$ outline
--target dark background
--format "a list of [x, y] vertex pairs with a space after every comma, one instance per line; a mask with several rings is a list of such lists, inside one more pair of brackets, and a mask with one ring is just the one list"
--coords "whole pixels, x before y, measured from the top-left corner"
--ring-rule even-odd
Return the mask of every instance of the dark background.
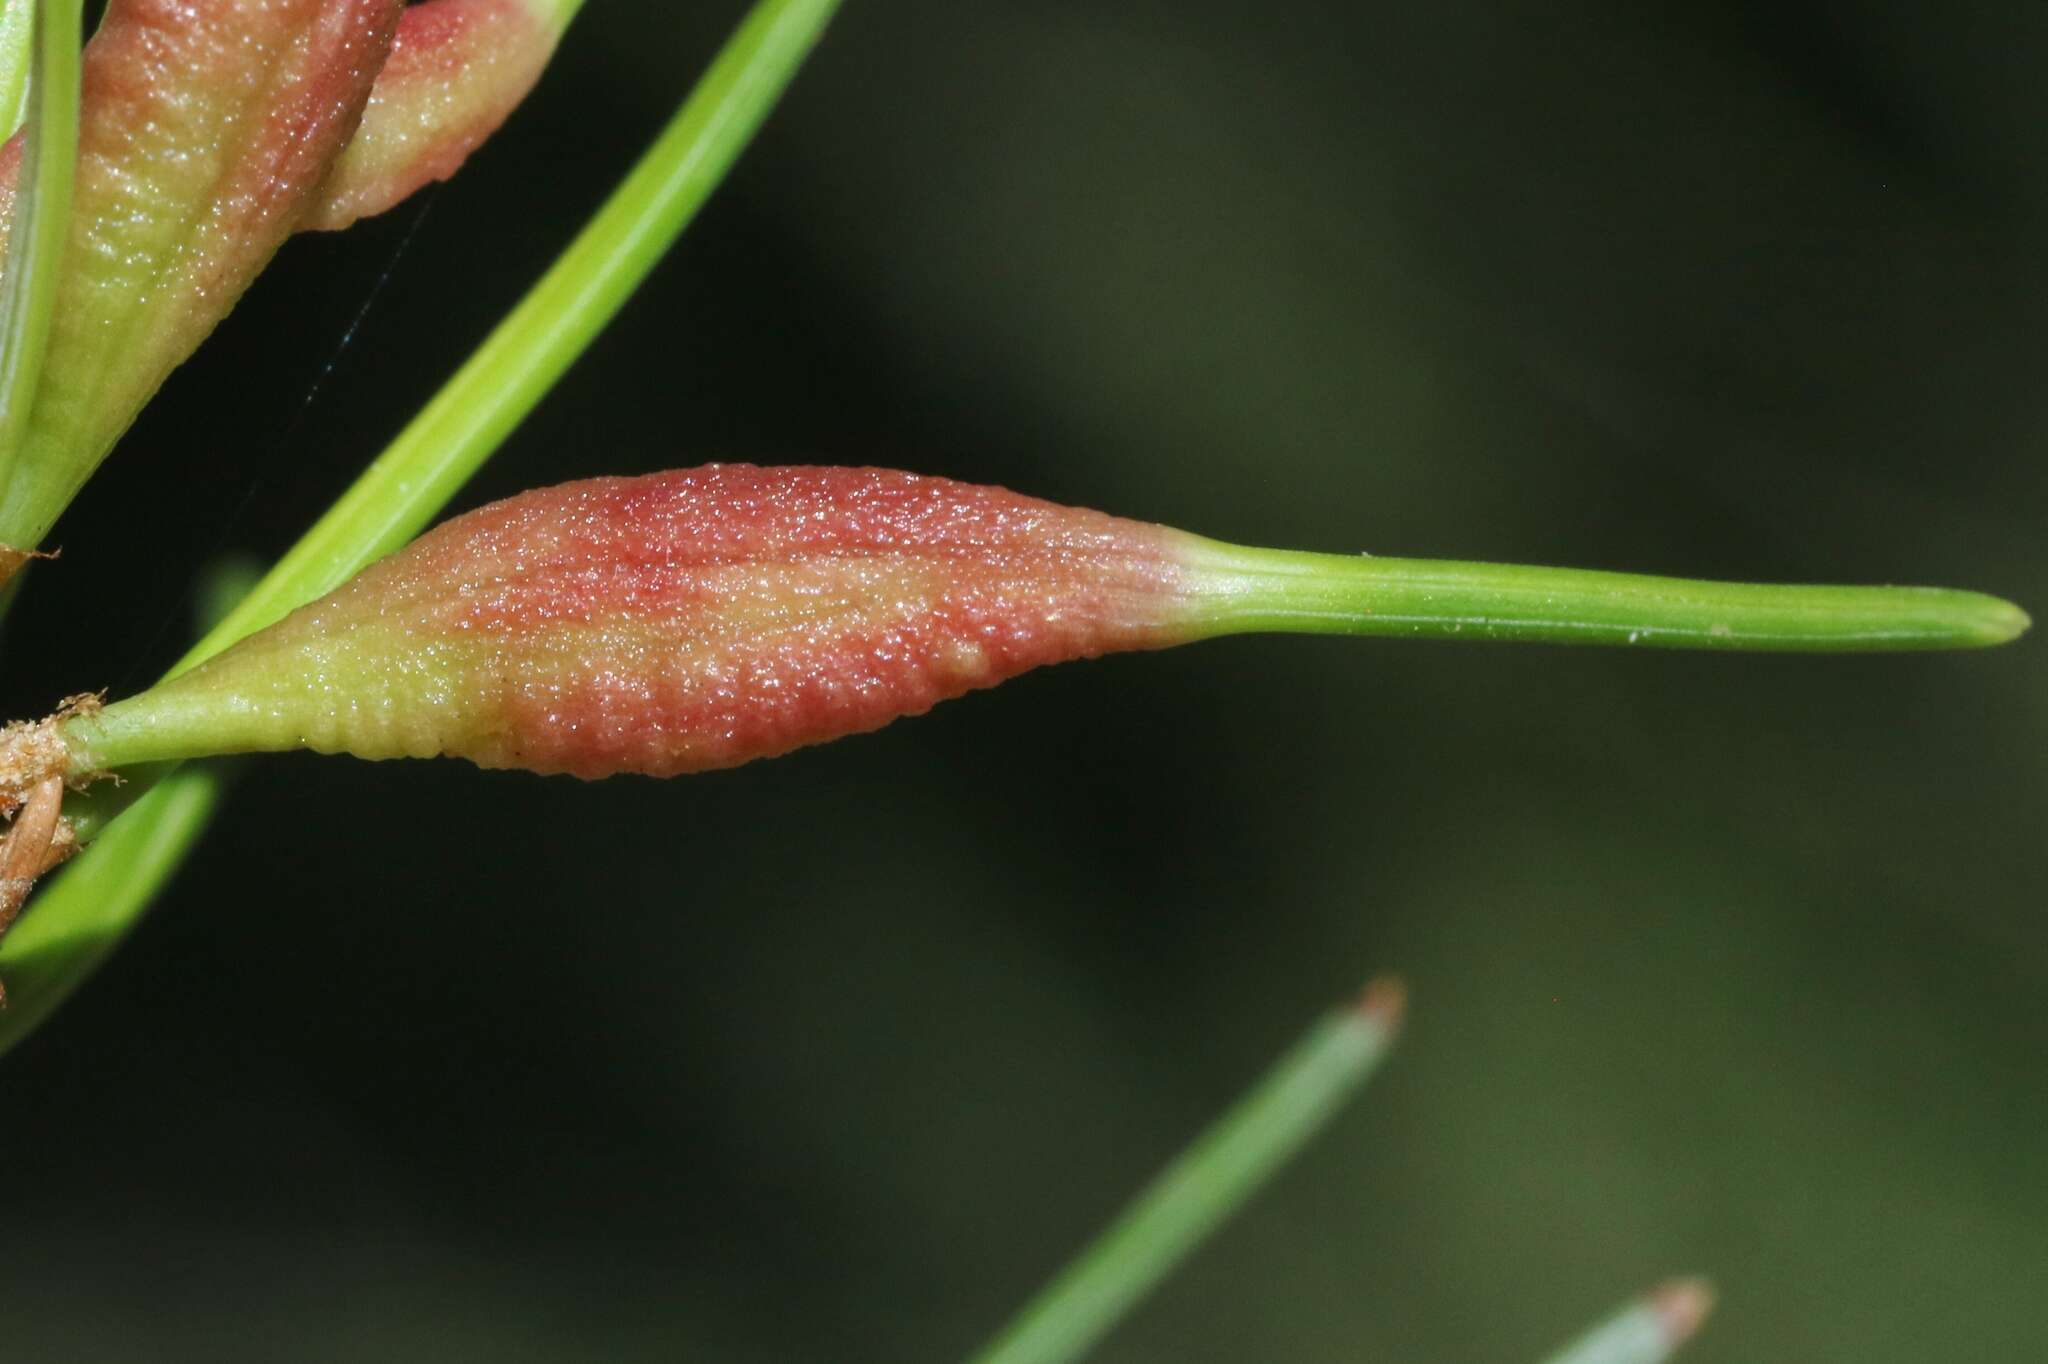
[[[251, 762], [215, 833], [120, 957], [4, 1066], [4, 1348], [11, 1358], [950, 1360], [964, 1354], [1327, 1003], [1387, 968], [1413, 983], [1413, 1028], [1381, 1082], [1109, 1344], [1107, 1359], [1526, 1361], [1665, 1273], [1710, 1273], [1726, 1301], [1692, 1359], [1917, 1361], [2048, 1355], [2047, 934], [2041, 903], [2047, 691], [2039, 640], [1989, 655], [1825, 660], [1252, 639], [1049, 671], [872, 736], [721, 776], [601, 784], [298, 756]], [[852, 0], [795, 92], [683, 246], [461, 503], [575, 476], [732, 460], [878, 463], [993, 482], [1239, 541], [1777, 579], [1920, 581], [1986, 589], [2046, 608], [2048, 8], [1974, 3], [906, 3]], [[8, 636], [8, 712], [39, 714], [64, 692], [142, 686], [189, 638], [190, 582], [225, 551], [273, 556], [337, 493], [559, 249], [680, 98], [742, 7], [593, 1], [534, 102], [445, 190], [341, 238], [300, 239], [150, 412], [62, 526]], [[305, 397], [379, 279], [384, 289], [310, 406]]]

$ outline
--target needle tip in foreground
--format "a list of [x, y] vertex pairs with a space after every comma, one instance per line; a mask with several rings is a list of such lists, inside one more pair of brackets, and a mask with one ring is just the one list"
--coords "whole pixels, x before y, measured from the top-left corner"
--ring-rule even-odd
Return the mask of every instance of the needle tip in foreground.
[[1983, 642], [1989, 646], [2012, 642], [2029, 632], [2032, 626], [2031, 616], [2015, 603], [1993, 597], [1987, 597], [1979, 622], [1979, 629]]
[[1716, 1295], [1712, 1285], [1702, 1278], [1679, 1278], [1664, 1283], [1650, 1293], [1648, 1303], [1664, 1328], [1669, 1346], [1675, 1348], [1687, 1341], [1698, 1332], [1715, 1305]]
[[1370, 982], [1354, 1003], [1353, 1008], [1357, 1014], [1375, 1023], [1388, 1032], [1396, 1031], [1404, 1020], [1407, 1006], [1408, 990], [1406, 983], [1398, 977], [1382, 976]]

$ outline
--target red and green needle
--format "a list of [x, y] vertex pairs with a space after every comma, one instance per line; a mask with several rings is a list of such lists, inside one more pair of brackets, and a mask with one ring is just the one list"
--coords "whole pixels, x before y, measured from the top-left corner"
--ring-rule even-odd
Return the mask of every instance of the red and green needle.
[[[482, 764], [596, 778], [626, 772], [663, 776], [726, 767], [871, 729], [1045, 664], [1245, 633], [1309, 633], [1726, 650], [1862, 651], [1970, 648], [2008, 642], [2028, 628], [2025, 613], [1996, 597], [1947, 589], [1738, 584], [1572, 570], [1251, 549], [986, 487], [883, 470], [716, 465], [637, 478], [588, 480], [526, 494], [462, 515], [216, 658], [129, 699], [16, 730], [15, 754], [63, 752], [63, 776], [74, 782], [129, 765], [219, 754], [304, 748], [370, 758], [460, 756]], [[51, 774], [18, 759], [7, 776], [16, 791]]]

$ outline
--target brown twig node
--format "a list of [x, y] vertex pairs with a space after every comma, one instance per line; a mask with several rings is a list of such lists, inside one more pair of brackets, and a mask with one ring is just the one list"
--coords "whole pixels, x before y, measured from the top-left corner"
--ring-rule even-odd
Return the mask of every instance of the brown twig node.
[[[86, 693], [65, 698], [54, 715], [37, 722], [16, 722], [0, 727], [0, 819], [12, 820], [0, 840], [0, 938], [4, 938], [20, 915], [36, 880], [74, 855], [80, 846], [74, 828], [61, 816], [65, 790], [89, 784], [95, 776], [71, 777], [71, 758], [59, 728], [73, 717], [95, 715], [103, 706], [103, 693]], [[5, 1001], [4, 986], [0, 986], [0, 1005]]]
[[12, 817], [21, 810], [29, 795], [36, 787], [53, 776], [61, 777], [68, 763], [68, 754], [58, 731], [59, 715], [39, 722], [17, 721], [0, 728], [0, 818]]
[[[0, 846], [0, 939], [13, 927], [37, 879], [76, 852], [77, 842], [74, 832], [60, 814], [66, 785], [61, 775], [51, 775], [38, 782], [29, 792]], [[0, 1005], [5, 1003], [4, 985], [0, 985]]]
[[[104, 693], [84, 693], [65, 698], [52, 716], [40, 721], [15, 721], [0, 728], [0, 817], [12, 817], [22, 806], [30, 790], [52, 776], [68, 777], [71, 758], [59, 728], [73, 718], [93, 715], [103, 708]], [[83, 786], [83, 779], [72, 784]]]
[[25, 550], [6, 544], [0, 544], [0, 586], [4, 586], [12, 580], [28, 562], [35, 560], [54, 560], [60, 557], [60, 551]]

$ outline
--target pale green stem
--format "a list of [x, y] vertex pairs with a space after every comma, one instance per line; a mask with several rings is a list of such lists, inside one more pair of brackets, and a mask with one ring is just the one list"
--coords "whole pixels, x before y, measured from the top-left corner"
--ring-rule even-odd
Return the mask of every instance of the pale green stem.
[[[29, 79], [27, 129], [5, 262], [0, 267], [0, 487], [10, 476], [40, 381], [68, 231], [78, 143], [81, 49], [81, 0], [42, 0], [35, 7], [33, 57]], [[10, 547], [29, 551], [32, 543]]]
[[1402, 993], [1398, 985], [1386, 983], [1369, 990], [1359, 1003], [1331, 1014], [1274, 1065], [1258, 1084], [1172, 1163], [975, 1358], [977, 1364], [1052, 1364], [1081, 1357], [1296, 1153], [1379, 1066], [1399, 1029]]

